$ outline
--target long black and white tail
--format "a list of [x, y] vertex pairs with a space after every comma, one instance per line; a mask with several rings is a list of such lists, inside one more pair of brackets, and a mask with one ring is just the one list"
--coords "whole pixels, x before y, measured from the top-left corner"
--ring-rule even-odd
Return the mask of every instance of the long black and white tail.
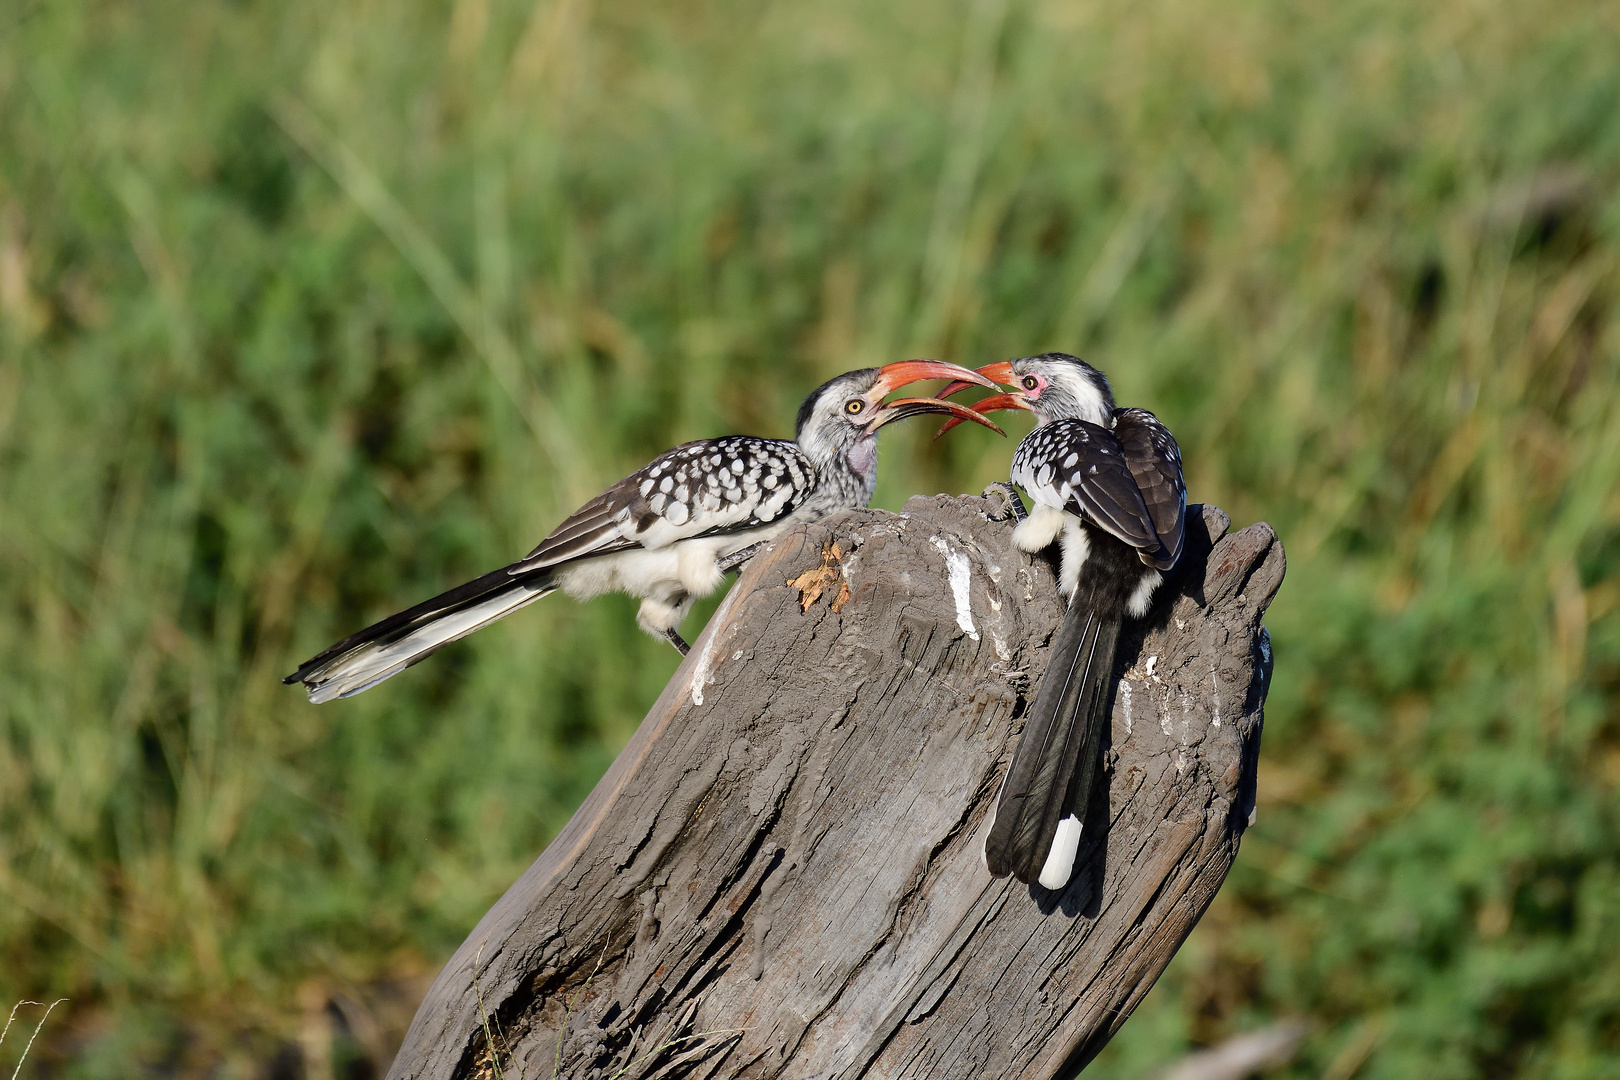
[[393, 676], [445, 646], [557, 590], [548, 568], [515, 575], [507, 567], [491, 572], [408, 609], [388, 617], [348, 637], [301, 664], [283, 683], [303, 682], [311, 702], [320, 703], [357, 694]]
[[1120, 622], [1081, 589], [1067, 610], [1001, 790], [985, 848], [986, 865], [994, 876], [1011, 874], [1024, 883], [1037, 882], [1050, 890], [1064, 887], [1072, 875], [1086, 809], [1099, 768], [1101, 733], [1109, 718], [1107, 709]]

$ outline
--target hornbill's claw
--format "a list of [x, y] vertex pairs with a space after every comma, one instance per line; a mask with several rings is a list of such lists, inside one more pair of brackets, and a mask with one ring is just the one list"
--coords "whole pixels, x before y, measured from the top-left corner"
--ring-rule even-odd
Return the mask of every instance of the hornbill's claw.
[[1000, 512], [992, 516], [991, 520], [1005, 520], [1010, 516], [1016, 524], [1023, 522], [1028, 515], [1017, 490], [1006, 482], [994, 482], [984, 488], [982, 497], [994, 503], [998, 496], [1003, 503]]
[[690, 653], [690, 646], [682, 637], [676, 629], [671, 628], [664, 631], [663, 634], [666, 638], [677, 650], [684, 657]]
[[768, 541], [760, 541], [737, 550], [717, 560], [717, 566], [722, 573], [726, 573], [738, 568], [748, 561], [770, 542]]

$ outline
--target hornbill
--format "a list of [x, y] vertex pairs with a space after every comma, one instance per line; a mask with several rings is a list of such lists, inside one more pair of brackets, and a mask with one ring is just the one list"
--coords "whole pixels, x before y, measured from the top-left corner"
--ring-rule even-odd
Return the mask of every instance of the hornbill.
[[[1144, 617], [1163, 574], [1175, 565], [1182, 551], [1186, 500], [1179, 448], [1167, 428], [1143, 408], [1117, 408], [1104, 373], [1072, 355], [1049, 353], [980, 367], [978, 373], [1017, 389], [975, 403], [977, 410], [1024, 409], [1036, 414], [1036, 427], [1017, 445], [1009, 478], [1031, 495], [1036, 506], [1025, 518], [1015, 492], [1006, 491], [1019, 520], [1012, 537], [1018, 548], [1032, 553], [1060, 543], [1060, 590], [1070, 601], [1000, 793], [984, 850], [990, 873], [1059, 890], [1072, 876], [1084, 818], [1100, 763], [1100, 735], [1107, 722], [1116, 646], [1123, 619]], [[958, 382], [941, 393], [943, 397], [966, 385]]]
[[446, 645], [559, 589], [581, 600], [617, 590], [643, 599], [636, 620], [647, 633], [668, 639], [684, 655], [689, 648], [676, 629], [696, 599], [715, 591], [726, 573], [793, 522], [818, 519], [840, 509], [867, 505], [876, 481], [876, 435], [886, 423], [922, 414], [942, 413], [1001, 429], [965, 406], [932, 398], [881, 399], [898, 387], [924, 379], [964, 380], [997, 389], [986, 377], [949, 363], [915, 360], [844, 373], [823, 384], [805, 399], [798, 413], [795, 441], [737, 435], [689, 442], [668, 450], [577, 509], [527, 556], [360, 630], [304, 662], [284, 683], [302, 682], [314, 703], [355, 695], [394, 675]]

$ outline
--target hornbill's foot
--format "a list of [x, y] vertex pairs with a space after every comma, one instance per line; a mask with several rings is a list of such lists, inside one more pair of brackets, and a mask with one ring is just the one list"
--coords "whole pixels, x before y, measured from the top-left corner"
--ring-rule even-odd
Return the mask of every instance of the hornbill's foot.
[[737, 550], [719, 559], [717, 565], [722, 573], [730, 572], [748, 561], [766, 545], [769, 541], [760, 541]]
[[687, 656], [690, 651], [690, 646], [683, 638], [676, 629], [671, 628], [663, 631], [663, 635], [677, 650], [683, 657]]
[[989, 485], [983, 490], [982, 497], [994, 503], [999, 499], [1002, 504], [1000, 510], [991, 516], [991, 520], [1005, 520], [1010, 516], [1015, 523], [1020, 523], [1029, 517], [1019, 494], [1009, 483], [996, 482]]

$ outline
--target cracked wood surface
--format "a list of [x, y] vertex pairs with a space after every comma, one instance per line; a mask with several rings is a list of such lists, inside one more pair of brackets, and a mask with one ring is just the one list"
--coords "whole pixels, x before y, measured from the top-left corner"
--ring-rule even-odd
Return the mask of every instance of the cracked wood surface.
[[1059, 894], [987, 875], [981, 838], [1061, 608], [1049, 562], [1018, 552], [982, 498], [914, 497], [900, 514], [862, 509], [791, 530], [752, 560], [628, 745], [558, 837], [483, 919], [440, 974], [420, 1008], [388, 1076], [402, 1078], [521, 1077], [1044, 1077], [1073, 1075], [1107, 1042], [1159, 976], [1223, 882], [1251, 816], [1270, 649], [1260, 619], [1283, 579], [1283, 549], [1269, 526], [1256, 524], [1227, 537], [1224, 512], [1190, 506], [1187, 551], [1146, 621], [1121, 635], [1111, 741], [1074, 880]]

